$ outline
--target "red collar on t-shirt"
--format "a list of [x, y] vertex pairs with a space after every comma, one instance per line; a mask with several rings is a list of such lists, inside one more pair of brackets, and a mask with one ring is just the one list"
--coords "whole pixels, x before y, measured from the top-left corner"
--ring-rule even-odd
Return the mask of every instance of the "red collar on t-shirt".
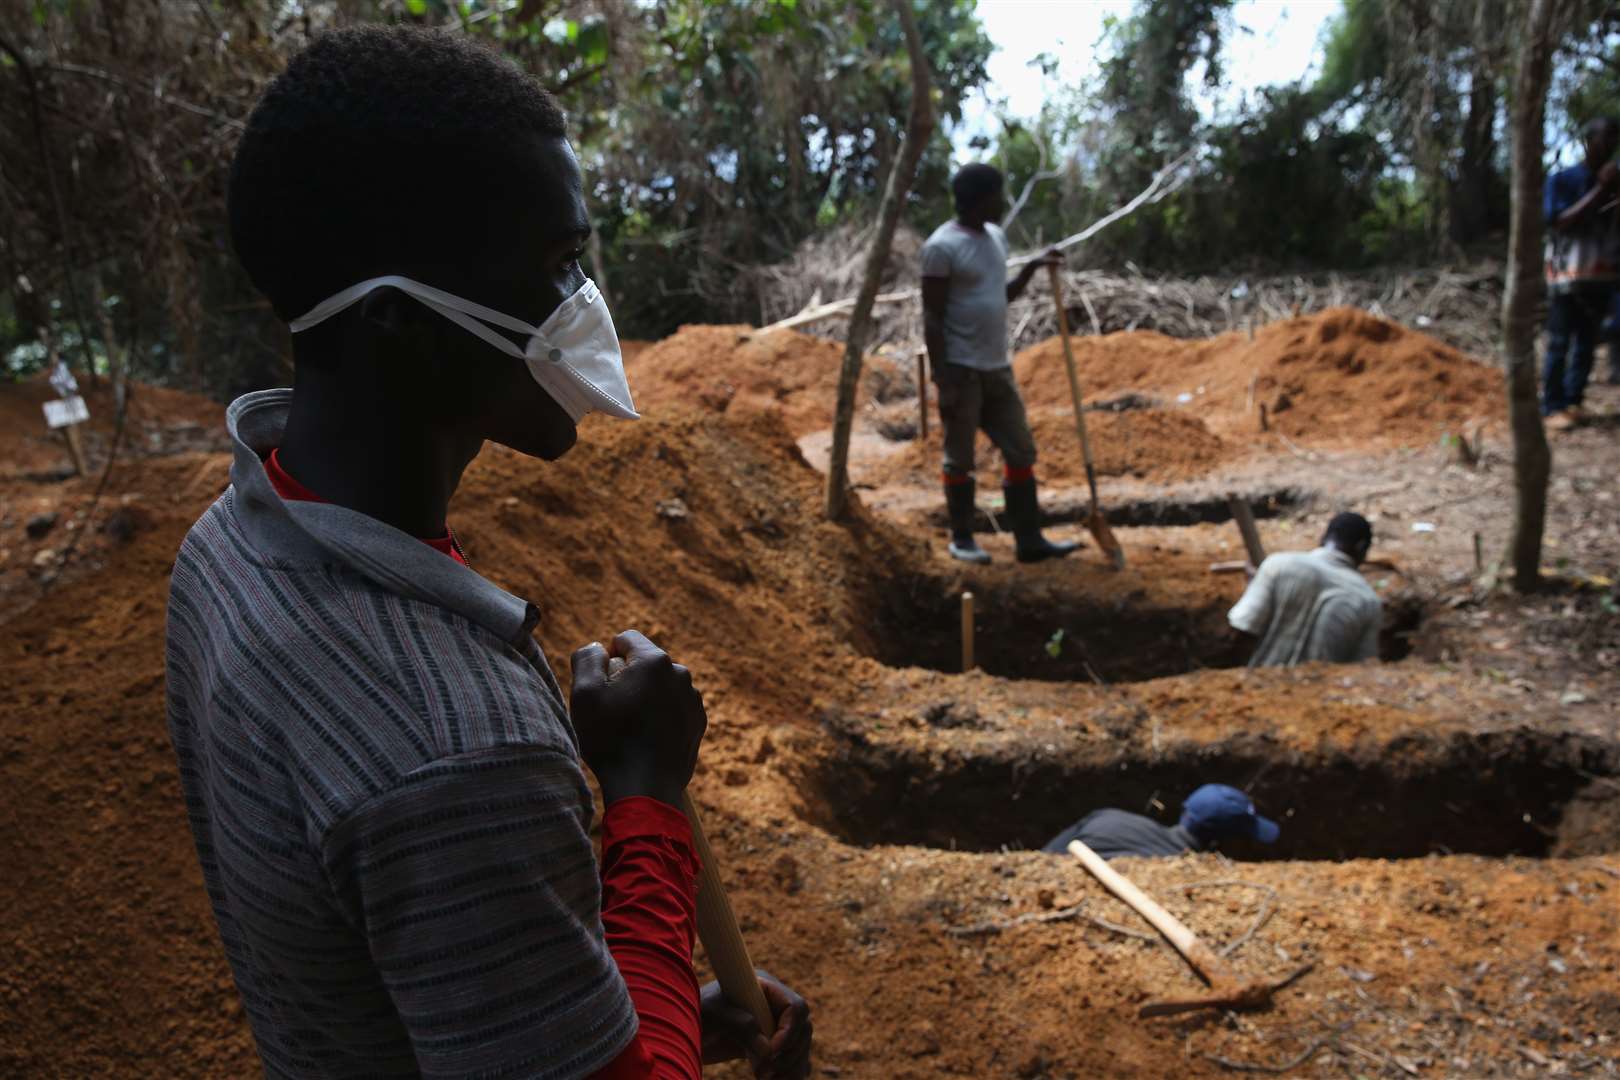
[[[286, 472], [279, 461], [279, 449], [273, 449], [264, 463], [267, 475], [278, 495], [284, 500], [295, 501], [327, 502]], [[446, 526], [446, 535], [436, 538], [420, 538], [425, 544], [465, 565], [469, 564], [451, 530]]]

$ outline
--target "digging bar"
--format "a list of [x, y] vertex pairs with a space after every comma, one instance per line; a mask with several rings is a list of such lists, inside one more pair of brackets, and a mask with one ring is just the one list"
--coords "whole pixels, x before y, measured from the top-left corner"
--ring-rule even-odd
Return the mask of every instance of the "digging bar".
[[1234, 976], [1221, 959], [1184, 924], [1136, 886], [1081, 841], [1075, 839], [1067, 848], [1101, 884], [1140, 915], [1164, 936], [1211, 989], [1210, 996], [1144, 1004], [1137, 1015], [1143, 1018], [1173, 1015], [1207, 1008], [1238, 1009], [1264, 1007], [1275, 992], [1300, 978], [1315, 965], [1310, 963], [1284, 979], [1241, 981]]
[[1108, 557], [1117, 570], [1125, 567], [1125, 553], [1099, 509], [1094, 463], [1085, 422], [1080, 389], [1070, 341], [1070, 333], [1062, 293], [1061, 268], [1055, 264], [1048, 266], [1067, 374], [1090, 494], [1090, 512], [1087, 525], [1099, 547]]
[[697, 900], [697, 930], [722, 991], [731, 1001], [744, 1007], [752, 1014], [762, 1034], [769, 1038], [775, 1033], [775, 1022], [761, 987], [733, 910], [719, 876], [715, 859], [704, 832], [698, 812], [688, 793], [682, 792], [682, 809], [691, 824], [694, 849], [700, 863]]

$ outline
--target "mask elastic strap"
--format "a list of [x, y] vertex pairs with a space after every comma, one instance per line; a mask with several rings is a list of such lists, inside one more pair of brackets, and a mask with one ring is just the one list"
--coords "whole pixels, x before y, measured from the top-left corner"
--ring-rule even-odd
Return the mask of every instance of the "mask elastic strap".
[[414, 297], [425, 306], [509, 355], [519, 359], [525, 359], [525, 350], [483, 323], [459, 311], [422, 296]]
[[[486, 335], [487, 327], [472, 328], [475, 324], [455, 317], [452, 312], [470, 315], [505, 329], [531, 336], [539, 333], [536, 327], [491, 308], [399, 275], [387, 275], [360, 282], [335, 294], [289, 324], [291, 331], [296, 332], [308, 329], [350, 306], [376, 289], [389, 286], [398, 288], [487, 340], [495, 341]], [[509, 347], [510, 341], [493, 335]], [[514, 355], [523, 356], [521, 350]]]

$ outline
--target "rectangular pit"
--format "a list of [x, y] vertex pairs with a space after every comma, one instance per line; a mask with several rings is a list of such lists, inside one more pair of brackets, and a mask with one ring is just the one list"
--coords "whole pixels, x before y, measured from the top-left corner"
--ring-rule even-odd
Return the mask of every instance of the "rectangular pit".
[[1151, 761], [1126, 757], [1095, 759], [1040, 753], [1033, 746], [976, 759], [917, 754], [845, 738], [839, 754], [822, 762], [812, 780], [829, 829], [855, 844], [908, 844], [953, 850], [988, 851], [1036, 848], [1095, 808], [1118, 807], [1174, 824], [1183, 798], [1202, 783], [1225, 783], [1249, 792], [1261, 812], [1281, 823], [1282, 835], [1274, 846], [1240, 841], [1221, 845], [1222, 853], [1239, 860], [1399, 859], [1461, 853], [1501, 856], [1575, 855], [1620, 850], [1620, 762], [1613, 748], [1583, 737], [1522, 731], [1440, 738], [1410, 737], [1385, 746], [1277, 760], [1278, 749], [1268, 741], [1237, 737], [1214, 746], [1179, 745]]

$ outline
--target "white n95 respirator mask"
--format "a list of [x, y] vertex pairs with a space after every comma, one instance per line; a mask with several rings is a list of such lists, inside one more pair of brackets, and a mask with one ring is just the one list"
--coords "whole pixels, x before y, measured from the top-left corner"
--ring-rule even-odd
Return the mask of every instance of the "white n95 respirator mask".
[[[289, 324], [294, 333], [306, 330], [339, 313], [380, 287], [395, 287], [509, 355], [524, 360], [533, 378], [564, 410], [576, 424], [587, 412], [598, 411], [624, 419], [640, 419], [632, 403], [617, 335], [600, 290], [590, 278], [538, 327], [484, 306], [402, 276], [392, 275], [368, 279], [338, 292]], [[528, 336], [526, 347], [520, 347], [487, 324]]]

